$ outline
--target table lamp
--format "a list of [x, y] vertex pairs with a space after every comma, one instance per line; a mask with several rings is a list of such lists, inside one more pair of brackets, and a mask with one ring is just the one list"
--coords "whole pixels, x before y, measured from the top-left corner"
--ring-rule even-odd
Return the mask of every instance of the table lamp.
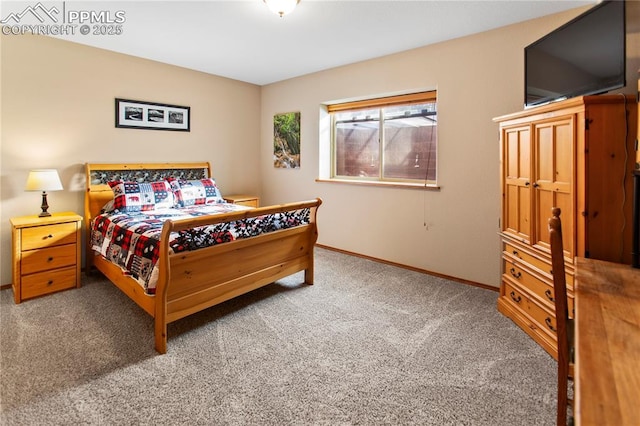
[[28, 177], [25, 190], [28, 191], [42, 191], [42, 203], [41, 207], [42, 211], [39, 215], [39, 217], [47, 217], [52, 215], [48, 212], [47, 193], [46, 191], [57, 191], [63, 189], [57, 170], [53, 169], [37, 169], [35, 170], [31, 170]]

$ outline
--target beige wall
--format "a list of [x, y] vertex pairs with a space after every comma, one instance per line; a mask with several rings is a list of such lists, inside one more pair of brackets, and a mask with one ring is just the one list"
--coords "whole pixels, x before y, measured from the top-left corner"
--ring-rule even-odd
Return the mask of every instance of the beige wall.
[[[1, 61], [1, 213], [0, 222], [1, 244], [1, 284], [11, 283], [11, 238], [9, 217], [39, 213], [41, 197], [38, 193], [23, 192], [29, 168], [57, 168], [66, 190], [49, 194], [50, 211], [74, 211], [83, 215], [83, 164], [87, 162], [138, 162], [209, 161], [223, 192], [259, 192], [258, 155], [246, 155], [259, 150], [260, 87], [249, 84], [47, 37], [33, 36], [1, 36]], [[114, 127], [114, 101], [115, 97], [191, 106], [191, 132], [181, 132], [121, 129]]]
[[[500, 280], [500, 245], [498, 236], [500, 209], [498, 126], [491, 121], [493, 117], [521, 110], [523, 105], [523, 47], [586, 10], [582, 8], [552, 16], [398, 54], [317, 73], [262, 87], [262, 157], [263, 201], [270, 203], [320, 196], [324, 201], [319, 213], [319, 243], [346, 250], [497, 287]], [[432, 88], [438, 89], [438, 182], [441, 187], [439, 192], [392, 188], [364, 187], [332, 183], [318, 183], [313, 180], [322, 172], [318, 165], [329, 137], [320, 104], [337, 100], [415, 91]], [[301, 168], [297, 170], [274, 169], [271, 163], [272, 141], [272, 118], [275, 113], [301, 111]], [[626, 49], [634, 54], [629, 59], [629, 85], [624, 91], [631, 94], [635, 89], [635, 72], [640, 65], [637, 20]]]
[[[320, 196], [325, 201], [319, 212], [319, 243], [494, 286], [499, 285], [500, 251], [498, 235], [499, 199], [497, 126], [490, 120], [495, 116], [519, 110], [523, 102], [523, 47], [584, 10], [576, 10], [468, 37], [261, 87], [163, 64], [44, 37], [1, 36], [0, 183], [1, 284], [11, 283], [9, 217], [39, 212], [40, 195], [23, 191], [28, 169], [40, 167], [58, 168], [66, 191], [50, 193], [51, 211], [72, 210], [82, 214], [82, 164], [86, 162], [121, 162], [210, 161], [223, 191], [258, 193], [265, 205]], [[319, 173], [320, 145], [328, 140], [320, 105], [329, 101], [427, 89], [439, 89], [439, 192], [352, 186], [314, 182]], [[118, 97], [188, 105], [193, 109], [191, 133], [121, 129], [114, 128], [114, 98]], [[296, 171], [272, 168], [272, 120], [275, 113], [301, 111], [302, 167]], [[640, 60], [639, 2], [628, 2], [628, 87], [623, 91], [633, 93]]]

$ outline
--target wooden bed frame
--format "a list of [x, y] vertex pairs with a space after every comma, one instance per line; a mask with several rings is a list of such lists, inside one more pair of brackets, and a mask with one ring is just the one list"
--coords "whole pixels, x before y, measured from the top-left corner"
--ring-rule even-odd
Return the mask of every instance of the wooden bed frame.
[[[134, 180], [122, 178], [131, 176], [148, 181], [186, 173], [191, 178], [202, 178], [212, 176], [209, 162], [196, 163], [110, 164], [86, 164], [85, 224], [87, 233], [86, 272], [91, 273], [93, 265], [143, 309], [155, 319], [155, 348], [160, 353], [167, 353], [167, 324], [268, 284], [299, 271], [304, 271], [305, 284], [313, 284], [314, 274], [314, 246], [317, 239], [316, 212], [322, 201], [318, 199], [184, 220], [168, 221], [163, 225], [160, 250], [159, 273], [155, 296], [146, 294], [142, 286], [132, 278], [124, 274], [120, 267], [91, 250], [90, 228], [92, 219], [99, 214], [104, 205], [113, 198], [113, 193], [106, 181], [112, 180]], [[310, 224], [263, 234], [193, 251], [170, 254], [168, 246], [170, 233], [195, 227], [249, 218], [262, 215], [310, 208]]]

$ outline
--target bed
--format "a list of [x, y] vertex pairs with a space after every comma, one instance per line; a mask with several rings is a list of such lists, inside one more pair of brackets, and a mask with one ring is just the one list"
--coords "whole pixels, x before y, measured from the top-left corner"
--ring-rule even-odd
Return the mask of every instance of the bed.
[[[190, 163], [86, 164], [85, 224], [86, 228], [86, 271], [89, 275], [96, 268], [154, 319], [155, 337], [155, 349], [163, 355], [167, 349], [167, 325], [175, 321], [303, 270], [305, 283], [314, 284], [314, 246], [317, 239], [316, 213], [322, 201], [318, 199], [257, 208], [213, 207], [222, 209], [223, 213], [165, 219], [159, 224], [153, 295], [141, 283], [140, 276], [134, 276], [95, 249], [97, 245], [91, 238], [99, 231], [92, 229], [92, 224], [97, 223], [105, 209], [109, 211], [120, 198], [115, 188], [126, 182], [171, 182], [170, 189], [176, 180], [183, 183], [212, 178], [209, 162]], [[265, 218], [278, 217], [291, 217], [297, 215], [306, 217], [306, 221], [296, 222], [295, 226], [272, 229], [213, 245], [177, 251], [174, 236], [192, 235], [196, 232], [215, 227], [242, 226]]]

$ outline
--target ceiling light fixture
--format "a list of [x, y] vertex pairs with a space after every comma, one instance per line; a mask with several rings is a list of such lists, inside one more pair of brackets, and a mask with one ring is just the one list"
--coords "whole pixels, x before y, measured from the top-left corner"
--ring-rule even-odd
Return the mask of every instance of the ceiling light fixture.
[[263, 0], [264, 2], [271, 11], [277, 14], [281, 17], [293, 11], [300, 0]]

